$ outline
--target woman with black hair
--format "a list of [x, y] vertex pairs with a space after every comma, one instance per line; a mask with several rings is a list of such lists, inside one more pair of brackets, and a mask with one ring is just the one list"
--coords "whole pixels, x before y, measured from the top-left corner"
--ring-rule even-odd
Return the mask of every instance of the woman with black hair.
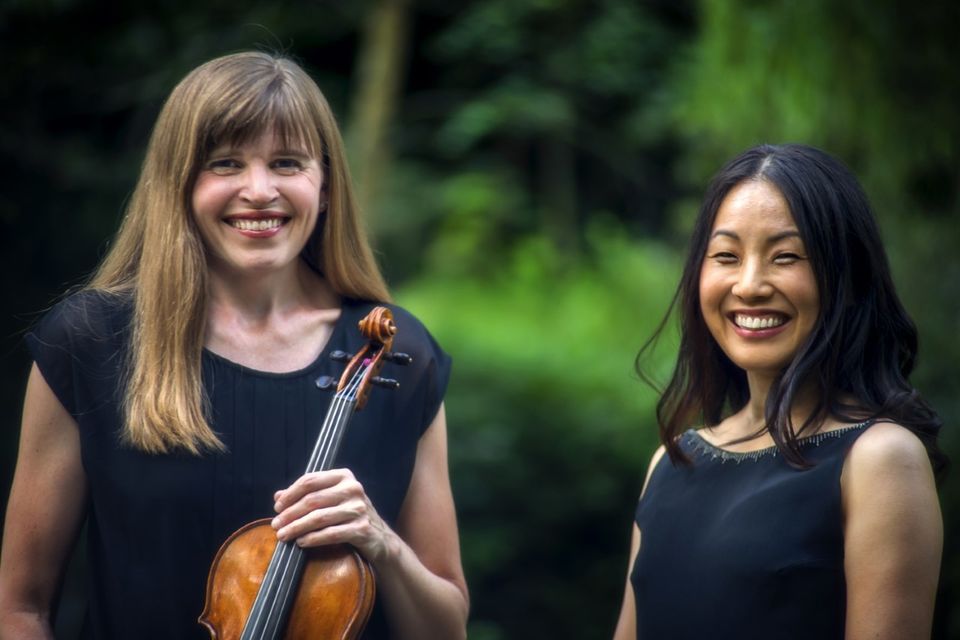
[[615, 638], [929, 638], [944, 534], [933, 476], [947, 465], [935, 442], [941, 422], [908, 381], [917, 353], [917, 332], [896, 294], [877, 226], [864, 193], [849, 170], [824, 152], [801, 145], [763, 146], [748, 150], [730, 162], [712, 181], [696, 222], [682, 278], [674, 300], [680, 311], [681, 339], [677, 364], [656, 409], [662, 445], [653, 457], [637, 509], [624, 599]]

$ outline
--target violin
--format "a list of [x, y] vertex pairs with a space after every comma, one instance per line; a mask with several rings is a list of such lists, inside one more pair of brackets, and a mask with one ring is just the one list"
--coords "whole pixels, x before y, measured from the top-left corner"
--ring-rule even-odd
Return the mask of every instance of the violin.
[[[212, 640], [305, 640], [309, 638], [348, 640], [359, 637], [372, 610], [375, 593], [374, 574], [369, 564], [352, 545], [344, 544], [304, 549], [292, 542], [279, 542], [268, 517], [245, 525], [230, 536], [219, 549], [209, 571], [204, 609], [198, 621], [209, 630]], [[324, 376], [316, 381], [321, 390], [337, 386], [305, 473], [330, 469], [338, 452], [348, 423], [354, 412], [364, 407], [372, 385], [397, 389], [398, 381], [378, 376], [385, 360], [403, 365], [412, 361], [409, 355], [391, 351], [396, 328], [390, 310], [384, 307], [375, 307], [358, 325], [368, 343], [353, 356], [335, 350], [330, 358], [349, 362], [339, 382]]]

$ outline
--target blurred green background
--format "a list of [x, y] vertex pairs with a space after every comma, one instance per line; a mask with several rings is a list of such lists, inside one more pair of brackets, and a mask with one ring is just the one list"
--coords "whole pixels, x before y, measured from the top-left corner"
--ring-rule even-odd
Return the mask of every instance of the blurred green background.
[[[675, 287], [687, 232], [705, 184], [726, 159], [757, 142], [805, 142], [838, 155], [860, 175], [880, 219], [902, 297], [921, 330], [921, 359], [914, 381], [945, 418], [943, 446], [958, 459], [960, 284], [960, 87], [957, 2], [890, 0], [671, 1], [603, 0], [413, 0], [84, 2], [76, 0], [7, 0], [0, 4], [0, 163], [0, 274], [7, 297], [0, 330], [3, 372], [0, 457], [4, 497], [13, 471], [22, 395], [29, 362], [21, 335], [57, 295], [89, 274], [105, 250], [134, 184], [150, 128], [168, 91], [188, 70], [216, 55], [252, 48], [286, 52], [300, 60], [328, 95], [344, 129], [376, 247], [398, 302], [419, 314], [456, 361], [448, 399], [452, 472], [472, 601], [472, 639], [610, 637], [621, 600], [632, 515], [648, 458], [655, 447], [654, 396], [633, 371], [634, 355], [662, 317]], [[960, 638], [960, 501], [956, 474], [941, 488], [947, 539], [935, 638]], [[66, 637], [77, 622], [76, 571], [64, 590], [59, 623]], [[669, 334], [644, 367], [661, 380], [669, 371], [676, 338]]]

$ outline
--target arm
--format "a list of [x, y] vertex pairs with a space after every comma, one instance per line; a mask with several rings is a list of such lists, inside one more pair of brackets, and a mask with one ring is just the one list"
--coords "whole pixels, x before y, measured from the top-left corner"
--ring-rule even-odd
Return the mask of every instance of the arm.
[[382, 596], [387, 616], [398, 638], [465, 638], [469, 600], [461, 563], [456, 520], [448, 473], [445, 414], [442, 405], [437, 416], [420, 440], [411, 482], [394, 532], [379, 517], [360, 485], [346, 469], [304, 475], [289, 488], [277, 494], [277, 509], [280, 513], [273, 523], [281, 540], [297, 539], [300, 545], [309, 546], [346, 542], [355, 545], [376, 569], [378, 591]]
[[25, 397], [18, 460], [6, 515], [0, 564], [0, 638], [21, 640], [53, 637], [50, 616], [51, 602], [61, 580], [66, 561], [81, 524], [85, 508], [87, 485], [81, 462], [79, 437], [76, 423], [63, 407], [34, 364], [31, 371]]
[[627, 566], [627, 576], [621, 610], [614, 634], [614, 640], [636, 640], [636, 620], [635, 599], [630, 578], [630, 574], [640, 546], [640, 531], [635, 522], [633, 526], [629, 559]]
[[[636, 621], [635, 598], [630, 579], [630, 575], [640, 547], [641, 533], [636, 523], [633, 524], [630, 553], [627, 568], [624, 595], [620, 614], [614, 634], [614, 640], [635, 640], [637, 634], [636, 629]], [[641, 500], [644, 495], [652, 473], [665, 452], [665, 448], [661, 445], [654, 454], [649, 465], [641, 494]]]
[[841, 477], [845, 522], [844, 544], [847, 591], [846, 639], [850, 640], [895, 638], [905, 640], [930, 637], [943, 538], [942, 522], [932, 470], [924, 446], [910, 431], [896, 424], [879, 423], [860, 436], [849, 453]]

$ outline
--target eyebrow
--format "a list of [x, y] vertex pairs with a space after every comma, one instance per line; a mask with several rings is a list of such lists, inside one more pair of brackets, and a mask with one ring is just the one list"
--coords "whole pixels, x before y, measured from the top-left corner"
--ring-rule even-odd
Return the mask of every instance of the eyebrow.
[[309, 151], [305, 148], [284, 148], [276, 151], [276, 155], [284, 155], [295, 156], [312, 157]]
[[[279, 156], [286, 156], [310, 159], [313, 157], [306, 148], [281, 148], [272, 152], [272, 155]], [[235, 145], [225, 144], [212, 148], [208, 155], [212, 157], [222, 155], [229, 155], [237, 153], [241, 150], [242, 145]]]
[[[795, 230], [786, 230], [772, 235], [767, 241], [768, 244], [773, 244], [787, 238], [794, 237], [800, 238], [800, 233]], [[722, 229], [718, 229], [710, 237], [711, 240], [719, 236], [726, 236], [739, 241], [741, 240], [740, 236], [735, 232]]]

